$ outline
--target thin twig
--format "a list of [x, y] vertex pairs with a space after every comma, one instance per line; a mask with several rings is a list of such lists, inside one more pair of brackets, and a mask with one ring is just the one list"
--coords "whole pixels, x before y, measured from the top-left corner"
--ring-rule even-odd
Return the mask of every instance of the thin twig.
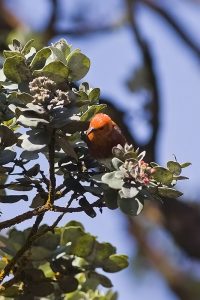
[[46, 204], [47, 207], [50, 208], [53, 206], [55, 198], [56, 184], [55, 170], [54, 166], [55, 154], [55, 130], [53, 130], [50, 143], [49, 144], [49, 180], [49, 189], [48, 198]]

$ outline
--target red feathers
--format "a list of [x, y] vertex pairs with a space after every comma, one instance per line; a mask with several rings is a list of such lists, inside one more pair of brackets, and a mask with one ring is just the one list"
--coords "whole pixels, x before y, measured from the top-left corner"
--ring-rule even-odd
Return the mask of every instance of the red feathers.
[[99, 113], [94, 116], [91, 121], [88, 129], [86, 135], [87, 133], [87, 142], [89, 150], [91, 154], [94, 158], [107, 158], [111, 156], [112, 156], [112, 148], [117, 145], [119, 144], [124, 145], [126, 141], [119, 127], [112, 120], [108, 115], [101, 113]]

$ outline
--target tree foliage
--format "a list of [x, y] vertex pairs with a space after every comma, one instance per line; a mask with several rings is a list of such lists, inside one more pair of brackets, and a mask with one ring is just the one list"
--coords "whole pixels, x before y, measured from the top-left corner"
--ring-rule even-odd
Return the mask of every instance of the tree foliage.
[[[0, 75], [0, 141], [0, 202], [10, 204], [20, 201], [30, 201], [30, 210], [9, 220], [0, 223], [1, 230], [37, 216], [33, 227], [22, 231], [11, 229], [7, 237], [1, 236], [1, 268], [2, 296], [19, 299], [31, 299], [35, 297], [50, 297], [49, 299], [98, 299], [114, 300], [117, 296], [110, 291], [103, 296], [96, 288], [100, 284], [107, 288], [113, 287], [111, 281], [104, 275], [97, 272], [96, 267], [106, 272], [117, 272], [128, 266], [126, 256], [116, 254], [116, 250], [110, 243], [98, 243], [95, 237], [85, 232], [81, 223], [71, 222], [63, 227], [56, 227], [66, 213], [84, 212], [93, 219], [96, 215], [96, 207], [102, 212], [103, 207], [114, 209], [120, 208], [123, 213], [133, 216], [140, 214], [146, 200], [159, 200], [163, 197], [178, 197], [183, 194], [175, 189], [176, 182], [187, 178], [181, 175], [183, 168], [187, 167], [189, 163], [168, 162], [165, 168], [153, 162], [149, 163], [145, 162], [145, 154], [127, 143], [124, 148], [120, 145], [113, 148], [113, 157], [108, 164], [92, 159], [86, 143], [84, 133], [92, 116], [105, 109], [106, 105], [99, 103], [100, 88], [91, 88], [87, 82], [83, 82], [78, 86], [76, 82], [82, 79], [90, 69], [90, 59], [78, 49], [74, 50], [65, 40], [61, 40], [50, 46], [35, 50], [32, 39], [24, 46], [15, 39], [9, 50], [4, 51], [5, 60]], [[51, 226], [41, 225], [44, 214], [49, 211], [60, 212], [59, 216]], [[49, 166], [48, 171], [42, 166], [45, 159]], [[62, 206], [55, 205], [58, 200], [62, 201]], [[11, 274], [12, 278], [7, 280], [6, 276]]]

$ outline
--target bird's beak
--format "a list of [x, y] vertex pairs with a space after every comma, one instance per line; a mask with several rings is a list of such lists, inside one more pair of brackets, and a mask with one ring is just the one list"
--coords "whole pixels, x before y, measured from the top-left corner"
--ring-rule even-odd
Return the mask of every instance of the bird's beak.
[[88, 135], [96, 130], [95, 129], [94, 127], [90, 127], [87, 131], [87, 135]]

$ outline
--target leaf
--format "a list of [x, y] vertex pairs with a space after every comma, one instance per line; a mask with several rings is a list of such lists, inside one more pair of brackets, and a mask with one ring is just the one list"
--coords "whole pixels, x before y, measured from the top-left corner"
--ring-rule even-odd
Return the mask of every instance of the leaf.
[[111, 288], [113, 287], [112, 283], [110, 279], [104, 275], [100, 274], [96, 272], [90, 272], [88, 275], [88, 277], [93, 279], [97, 280], [98, 284], [100, 284], [104, 287], [107, 288]]
[[172, 188], [162, 187], [158, 187], [158, 194], [163, 197], [176, 198], [181, 196], [182, 195], [184, 194]]
[[180, 175], [182, 170], [181, 165], [177, 162], [172, 161], [168, 161], [167, 164], [167, 168], [168, 166], [169, 171], [176, 175]]
[[84, 232], [81, 227], [73, 226], [68, 226], [70, 227], [65, 227], [61, 236], [61, 245], [65, 245], [70, 242], [73, 243], [80, 237], [84, 235]]
[[31, 152], [29, 151], [25, 150], [21, 153], [20, 157], [21, 159], [28, 160], [35, 160], [39, 158], [39, 156], [37, 152]]
[[69, 69], [69, 79], [72, 81], [77, 81], [81, 79], [88, 73], [90, 66], [90, 61], [88, 57], [81, 53], [79, 49], [77, 49], [73, 51], [67, 56], [67, 65]]
[[28, 288], [31, 292], [34, 295], [38, 297], [44, 297], [48, 295], [53, 293], [54, 292], [54, 288], [52, 283], [43, 281], [43, 282], [34, 283], [28, 284]]
[[90, 106], [88, 110], [84, 113], [83, 114], [81, 117], [81, 121], [89, 121], [93, 116], [106, 108], [108, 106], [105, 104], [100, 104], [98, 105], [94, 105]]
[[83, 236], [81, 236], [73, 243], [72, 248], [72, 254], [76, 255], [77, 256], [85, 258], [86, 257], [92, 252], [94, 245], [95, 241], [95, 237], [85, 233]]
[[63, 276], [59, 278], [58, 279], [58, 284], [61, 289], [64, 293], [70, 293], [74, 291], [78, 288], [78, 284], [79, 284], [78, 280], [72, 276]]
[[104, 263], [107, 258], [109, 258], [109, 256], [115, 254], [116, 252], [116, 248], [109, 243], [100, 243], [97, 241], [95, 241], [95, 245], [94, 245], [92, 253], [85, 259], [90, 262], [97, 267], [101, 267]]
[[46, 260], [51, 257], [53, 253], [52, 254], [52, 250], [47, 249], [43, 247], [37, 246], [33, 246], [30, 251], [31, 251], [31, 259], [34, 261], [39, 261]]
[[120, 271], [125, 268], [128, 267], [128, 257], [126, 255], [122, 255], [114, 254], [115, 255], [111, 255], [107, 260], [105, 260], [104, 264], [103, 269], [105, 272], [109, 272], [112, 273]]
[[35, 176], [39, 173], [40, 169], [40, 165], [38, 164], [36, 164], [28, 170], [27, 169], [26, 174], [28, 177], [32, 177]]
[[26, 150], [29, 151], [38, 151], [46, 147], [50, 140], [50, 137], [47, 131], [42, 129], [32, 129], [25, 134], [19, 137], [21, 138], [18, 139], [22, 140], [21, 147]]
[[[64, 300], [88, 300], [88, 295], [85, 293], [80, 291], [76, 291], [78, 292], [73, 293], [70, 295], [65, 295], [65, 296]], [[95, 298], [94, 300], [96, 300]]]
[[110, 188], [110, 189], [104, 191], [104, 195], [102, 201], [106, 203], [106, 205], [108, 208], [113, 210], [118, 208], [117, 200], [118, 196], [118, 191], [116, 190], [114, 190]]
[[55, 274], [52, 270], [50, 266], [50, 263], [48, 262], [45, 263], [39, 266], [39, 269], [42, 270], [46, 278], [53, 278]]
[[51, 51], [49, 47], [45, 47], [43, 48], [36, 53], [32, 61], [30, 67], [34, 70], [42, 69], [44, 66], [48, 57], [51, 55]]
[[44, 69], [39, 70], [35, 70], [33, 73], [34, 76], [45, 76], [49, 78], [57, 83], [62, 83], [66, 81], [67, 81], [69, 72], [68, 68], [62, 62], [58, 61], [53, 61], [55, 62], [51, 62], [47, 65], [42, 68]]
[[75, 227], [79, 227], [83, 230], [81, 231], [84, 231], [84, 225], [83, 227], [82, 223], [79, 222], [74, 220], [72, 220], [68, 222], [64, 227], [72, 227], [70, 226]]
[[42, 124], [47, 124], [50, 123], [46, 120], [42, 118], [34, 117], [27, 117], [23, 115], [20, 115], [17, 120], [18, 123], [26, 127], [37, 127]]
[[1, 196], [0, 194], [0, 202], [3, 203], [15, 203], [21, 200], [28, 201], [28, 196], [26, 195], [9, 195]]
[[29, 69], [26, 65], [23, 57], [21, 57], [17, 55], [14, 56], [6, 59], [4, 63], [3, 68], [4, 73], [7, 78], [8, 79], [14, 82], [19, 83], [26, 81], [28, 81], [31, 77], [31, 73]]
[[34, 39], [32, 39], [28, 41], [25, 45], [22, 50], [22, 54], [26, 55], [27, 54], [29, 53], [31, 49], [34, 42]]
[[173, 173], [172, 173], [168, 170], [162, 167], [154, 167], [155, 171], [152, 175], [153, 178], [158, 182], [160, 182], [165, 185], [170, 185], [173, 179]]
[[181, 164], [181, 168], [185, 168], [191, 165], [191, 163], [190, 162], [186, 162]]
[[89, 100], [92, 100], [90, 101], [95, 102], [99, 100], [100, 94], [100, 89], [99, 88], [95, 88], [91, 90], [89, 94]]
[[83, 208], [85, 213], [92, 218], [96, 217], [96, 213], [91, 204], [88, 202], [86, 198], [82, 197], [79, 201], [79, 205]]
[[59, 136], [57, 140], [58, 143], [65, 153], [76, 160], [77, 162], [78, 160], [78, 158], [76, 152], [75, 152], [73, 147], [68, 140], [67, 137], [65, 137]]
[[119, 170], [120, 166], [124, 163], [123, 161], [116, 157], [115, 156], [112, 160], [112, 164], [115, 169], [118, 170]]
[[5, 147], [9, 147], [13, 145], [17, 142], [17, 138], [13, 131], [14, 130], [12, 130], [6, 126], [2, 125], [0, 125], [0, 142], [1, 146]]
[[6, 149], [7, 150], [0, 150], [0, 165], [3, 165], [9, 163], [9, 162], [13, 162], [16, 156], [16, 152]]
[[66, 57], [68, 56], [71, 50], [71, 45], [69, 45], [65, 39], [60, 39], [58, 42], [54, 43], [54, 47], [55, 47], [61, 51], [65, 56]]
[[118, 205], [121, 211], [126, 214], [128, 215], [135, 216], [139, 214], [142, 211], [143, 207], [143, 200], [139, 200], [138, 198], [126, 198], [122, 197], [124, 196], [122, 192], [120, 190], [118, 198]]
[[45, 199], [41, 198], [40, 194], [37, 194], [33, 199], [31, 204], [30, 207], [31, 208], [36, 208], [44, 205], [45, 203]]
[[103, 183], [106, 183], [110, 188], [119, 190], [120, 189], [122, 188], [123, 184], [124, 183], [122, 177], [123, 179], [123, 175], [120, 177], [116, 177], [117, 172], [120, 172], [118, 171], [112, 171], [114, 172], [107, 173], [103, 175], [101, 179]]
[[133, 198], [139, 193], [139, 189], [133, 185], [129, 184], [123, 184], [123, 185], [120, 192], [121, 193], [121, 197], [124, 198]]

